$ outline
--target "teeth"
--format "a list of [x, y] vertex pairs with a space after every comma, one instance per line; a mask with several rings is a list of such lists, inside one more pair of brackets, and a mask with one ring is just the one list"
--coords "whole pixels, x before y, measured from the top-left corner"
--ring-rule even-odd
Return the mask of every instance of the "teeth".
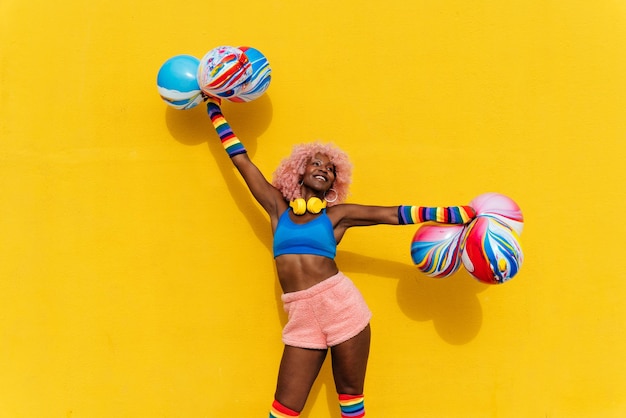
[[315, 178], [323, 181], [327, 181], [326, 180], [323, 176], [315, 176]]

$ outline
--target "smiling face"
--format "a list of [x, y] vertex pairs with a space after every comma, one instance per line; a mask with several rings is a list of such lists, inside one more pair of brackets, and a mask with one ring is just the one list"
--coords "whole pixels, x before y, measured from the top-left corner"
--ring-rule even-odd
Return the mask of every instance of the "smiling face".
[[[333, 199], [327, 203], [329, 207], [343, 203], [347, 198], [351, 182], [352, 166], [346, 153], [334, 145], [317, 142], [294, 145], [292, 152], [288, 157], [283, 159], [273, 174], [272, 179], [272, 185], [280, 191], [286, 201], [290, 201], [297, 198], [309, 199], [312, 195], [324, 199], [324, 193], [332, 188]], [[322, 173], [316, 181], [321, 181], [325, 175], [329, 181], [323, 185], [324, 190], [320, 190], [320, 183], [314, 183], [309, 171], [315, 168], [317, 164], [326, 167], [326, 173]], [[327, 165], [330, 159], [334, 172]], [[332, 176], [334, 180], [330, 181]]]
[[315, 193], [326, 192], [331, 188], [336, 178], [335, 167], [334, 163], [326, 155], [321, 153], [317, 153], [307, 162], [303, 176], [303, 185], [309, 188]]

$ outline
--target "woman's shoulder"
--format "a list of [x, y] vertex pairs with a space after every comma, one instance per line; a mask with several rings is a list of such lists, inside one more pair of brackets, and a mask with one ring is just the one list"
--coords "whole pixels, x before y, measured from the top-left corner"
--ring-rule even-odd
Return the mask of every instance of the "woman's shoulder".
[[340, 221], [348, 217], [352, 206], [355, 206], [355, 204], [341, 203], [325, 208], [326, 214], [330, 219], [333, 225], [337, 225]]
[[328, 215], [334, 225], [344, 224], [345, 227], [374, 225], [379, 224], [393, 224], [397, 223], [397, 206], [379, 206], [348, 203], [346, 204], [339, 204], [331, 207], [328, 211]]

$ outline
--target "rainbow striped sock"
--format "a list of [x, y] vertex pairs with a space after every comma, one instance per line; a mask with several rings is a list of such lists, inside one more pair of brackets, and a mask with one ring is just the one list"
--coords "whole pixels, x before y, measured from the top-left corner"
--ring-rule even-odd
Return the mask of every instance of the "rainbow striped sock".
[[239, 154], [245, 153], [247, 152], [243, 145], [236, 136], [228, 123], [225, 119], [218, 104], [214, 101], [210, 100], [207, 103], [207, 110], [208, 114], [225, 150], [231, 158]]
[[269, 414], [269, 418], [282, 418], [299, 417], [301, 414], [286, 407], [276, 400], [274, 400]]
[[404, 206], [398, 206], [398, 217], [400, 225], [419, 223], [429, 221], [433, 221], [441, 223], [454, 224], [465, 224], [476, 216], [475, 210], [469, 206], [432, 207]]
[[365, 416], [364, 401], [364, 395], [353, 395], [339, 394], [339, 401], [341, 412], [341, 418], [360, 418]]

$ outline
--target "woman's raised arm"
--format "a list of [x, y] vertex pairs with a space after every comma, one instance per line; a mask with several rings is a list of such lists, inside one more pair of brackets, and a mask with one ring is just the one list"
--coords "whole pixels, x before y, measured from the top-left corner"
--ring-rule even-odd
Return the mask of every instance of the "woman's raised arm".
[[244, 146], [233, 132], [230, 126], [222, 114], [219, 100], [211, 97], [207, 101], [207, 112], [225, 150], [233, 163], [242, 176], [252, 194], [262, 207], [267, 211], [271, 218], [277, 217], [287, 206], [280, 192], [269, 183], [263, 174], [254, 163], [250, 159]]

